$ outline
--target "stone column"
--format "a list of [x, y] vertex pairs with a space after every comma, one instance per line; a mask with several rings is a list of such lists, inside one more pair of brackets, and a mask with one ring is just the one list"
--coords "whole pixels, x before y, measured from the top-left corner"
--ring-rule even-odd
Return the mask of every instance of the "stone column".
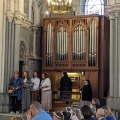
[[18, 18], [13, 19], [15, 20], [15, 37], [14, 50], [14, 71], [17, 70], [19, 70], [19, 57], [20, 43], [20, 19]]
[[14, 34], [15, 36], [14, 31], [15, 33], [14, 21], [12, 24], [12, 34], [11, 47], [11, 62], [10, 75], [13, 76], [14, 70], [14, 48], [15, 44], [14, 46], [15, 43]]
[[[4, 72], [5, 74], [5, 31], [6, 17], [5, 11], [6, 9], [5, 10], [6, 0], [1, 0], [0, 3], [0, 87], [1, 85], [0, 90], [0, 94], [3, 94], [5, 91], [4, 92], [6, 85], [4, 83], [5, 77]], [[1, 105], [1, 101], [0, 103]], [[0, 96], [1, 98], [1, 95]]]
[[110, 75], [109, 73], [110, 77], [109, 75], [110, 85], [109, 87], [110, 91], [110, 98], [108, 98], [107, 103], [107, 105], [111, 108], [113, 108], [114, 104], [113, 106], [114, 101], [113, 103], [114, 91], [114, 73], [113, 75], [114, 69], [114, 63], [113, 65], [114, 61], [113, 59], [114, 51], [114, 46], [113, 48], [114, 40], [114, 35], [113, 37], [114, 33], [114, 20], [115, 18], [113, 13], [113, 15], [109, 14], [107, 15], [109, 15], [110, 23]]
[[[114, 54], [113, 52], [114, 56], [114, 80], [113, 78], [114, 84], [114, 104], [113, 109], [117, 109], [117, 107], [119, 111], [120, 106], [120, 102], [118, 98], [119, 90], [119, 85], [118, 72], [119, 74], [118, 69], [118, 46], [119, 48], [118, 43], [118, 11], [113, 12], [115, 13], [115, 30], [113, 31], [115, 31], [114, 35], [115, 33], [114, 46]], [[119, 105], [119, 109], [118, 107]]]
[[8, 47], [7, 48], [8, 52], [7, 50], [8, 54], [6, 60], [7, 58], [7, 65], [8, 63], [7, 70], [7, 80], [9, 80], [11, 76], [10, 74], [11, 66], [12, 68], [11, 63], [11, 48], [12, 34], [12, 24], [13, 18], [13, 14], [8, 14], [7, 18], [8, 16]]
[[113, 62], [114, 62], [113, 59], [113, 53], [114, 55], [113, 51], [113, 47], [114, 41], [113, 42], [114, 38], [113, 39], [114, 35], [113, 37], [114, 29], [114, 22], [113, 24], [114, 20], [114, 17], [112, 16], [108, 17], [110, 18], [110, 97], [113, 97], [114, 95], [113, 88], [114, 90], [113, 85], [114, 83], [113, 82], [114, 78], [112, 77], [114, 76], [113, 73], [114, 72], [113, 69], [114, 69]]
[[[118, 88], [117, 92], [118, 90], [118, 99], [116, 103], [116, 109], [119, 110], [120, 110], [120, 45], [119, 47], [120, 43], [120, 34], [118, 34], [118, 53], [117, 51], [118, 59], [118, 86], [117, 84]], [[120, 23], [118, 23], [117, 29], [118, 28], [118, 33], [120, 33], [120, 28], [118, 26], [120, 25], [118, 24]], [[118, 17], [117, 20], [120, 16], [119, 14], [117, 12], [117, 16], [118, 14], [119, 16], [116, 17]], [[117, 21], [119, 22], [120, 21]]]
[[33, 27], [32, 25], [33, 37], [33, 56], [37, 56], [36, 53], [36, 35], [38, 28], [38, 27], [34, 25]]
[[114, 61], [113, 59], [114, 71], [114, 75], [113, 79], [114, 83], [114, 99], [118, 97], [118, 53], [117, 55], [118, 51], [118, 13], [119, 12], [115, 11], [115, 25], [114, 23], [115, 28], [114, 26], [115, 29], [112, 29], [116, 32], [113, 32], [114, 36], [115, 36], [113, 40], [114, 40], [114, 42], [112, 46], [114, 46], [113, 51], [114, 51], [113, 56]]

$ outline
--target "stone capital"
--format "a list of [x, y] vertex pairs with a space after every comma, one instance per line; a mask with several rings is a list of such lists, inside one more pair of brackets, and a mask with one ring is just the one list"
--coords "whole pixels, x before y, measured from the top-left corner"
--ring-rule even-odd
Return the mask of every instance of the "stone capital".
[[32, 26], [31, 27], [32, 31], [35, 35], [38, 30], [39, 29], [38, 26], [34, 25]]
[[115, 13], [115, 17], [119, 18], [118, 17], [119, 10], [117, 10], [113, 13]]
[[25, 14], [24, 13], [16, 12], [15, 11], [14, 18], [15, 24], [21, 24], [21, 22], [25, 21]]
[[111, 20], [115, 19], [115, 12], [113, 11], [109, 12], [106, 12], [106, 13], [109, 18], [109, 20]]
[[28, 30], [31, 30], [30, 25], [31, 27], [32, 22], [30, 20], [26, 19], [24, 20], [26, 21], [21, 22], [21, 27]]
[[13, 20], [13, 13], [10, 11], [9, 10], [6, 14], [9, 22], [11, 23]]

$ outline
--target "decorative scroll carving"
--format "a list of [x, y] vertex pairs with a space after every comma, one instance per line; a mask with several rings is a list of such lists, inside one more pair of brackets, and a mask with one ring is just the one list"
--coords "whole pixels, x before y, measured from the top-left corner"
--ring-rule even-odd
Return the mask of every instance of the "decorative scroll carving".
[[78, 23], [81, 23], [87, 25], [88, 21], [88, 19], [86, 18], [76, 18], [72, 19], [72, 24], [73, 26]]
[[68, 64], [56, 64], [56, 67], [68, 67]]
[[74, 64], [71, 66], [76, 67], [86, 67], [86, 64]]

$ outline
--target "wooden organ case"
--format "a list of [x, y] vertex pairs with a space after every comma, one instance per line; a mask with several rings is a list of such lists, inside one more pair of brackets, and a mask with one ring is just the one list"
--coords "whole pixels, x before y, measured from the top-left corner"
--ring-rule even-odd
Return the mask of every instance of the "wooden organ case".
[[50, 18], [46, 18], [44, 19], [43, 30], [43, 45], [42, 51], [43, 49], [42, 71], [48, 73], [48, 74], [52, 82], [52, 90], [55, 91], [57, 90], [56, 79], [62, 77], [62, 72], [66, 71], [67, 72], [74, 72], [79, 73], [84, 72], [85, 74], [85, 79], [89, 79], [91, 82], [92, 87], [93, 91], [93, 96], [99, 97], [100, 98], [106, 96], [109, 88], [109, 35], [109, 20], [104, 16], [99, 16], [93, 15], [91, 16], [78, 16], [68, 17]]

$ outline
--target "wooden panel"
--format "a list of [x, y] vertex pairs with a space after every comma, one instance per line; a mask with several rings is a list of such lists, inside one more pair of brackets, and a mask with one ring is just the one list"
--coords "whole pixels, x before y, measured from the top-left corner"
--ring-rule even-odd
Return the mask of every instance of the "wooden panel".
[[91, 72], [93, 71], [86, 71], [85, 74], [85, 78], [90, 80], [92, 88], [93, 93], [93, 97], [98, 97], [98, 85], [99, 87], [98, 82], [98, 72], [97, 71], [93, 72], [95, 71]]
[[110, 45], [109, 38], [110, 40], [109, 36], [110, 32], [109, 29], [110, 31], [109, 27], [110, 29], [110, 23], [108, 19], [109, 18], [104, 17], [106, 16], [101, 16], [99, 20], [100, 20], [100, 26], [99, 31], [100, 29], [99, 42], [99, 53], [98, 51], [99, 58], [98, 56], [99, 60], [99, 82], [98, 80], [99, 87], [98, 85], [99, 91], [99, 96], [100, 98], [104, 96], [106, 97], [107, 95], [107, 93], [109, 89], [109, 43]]

